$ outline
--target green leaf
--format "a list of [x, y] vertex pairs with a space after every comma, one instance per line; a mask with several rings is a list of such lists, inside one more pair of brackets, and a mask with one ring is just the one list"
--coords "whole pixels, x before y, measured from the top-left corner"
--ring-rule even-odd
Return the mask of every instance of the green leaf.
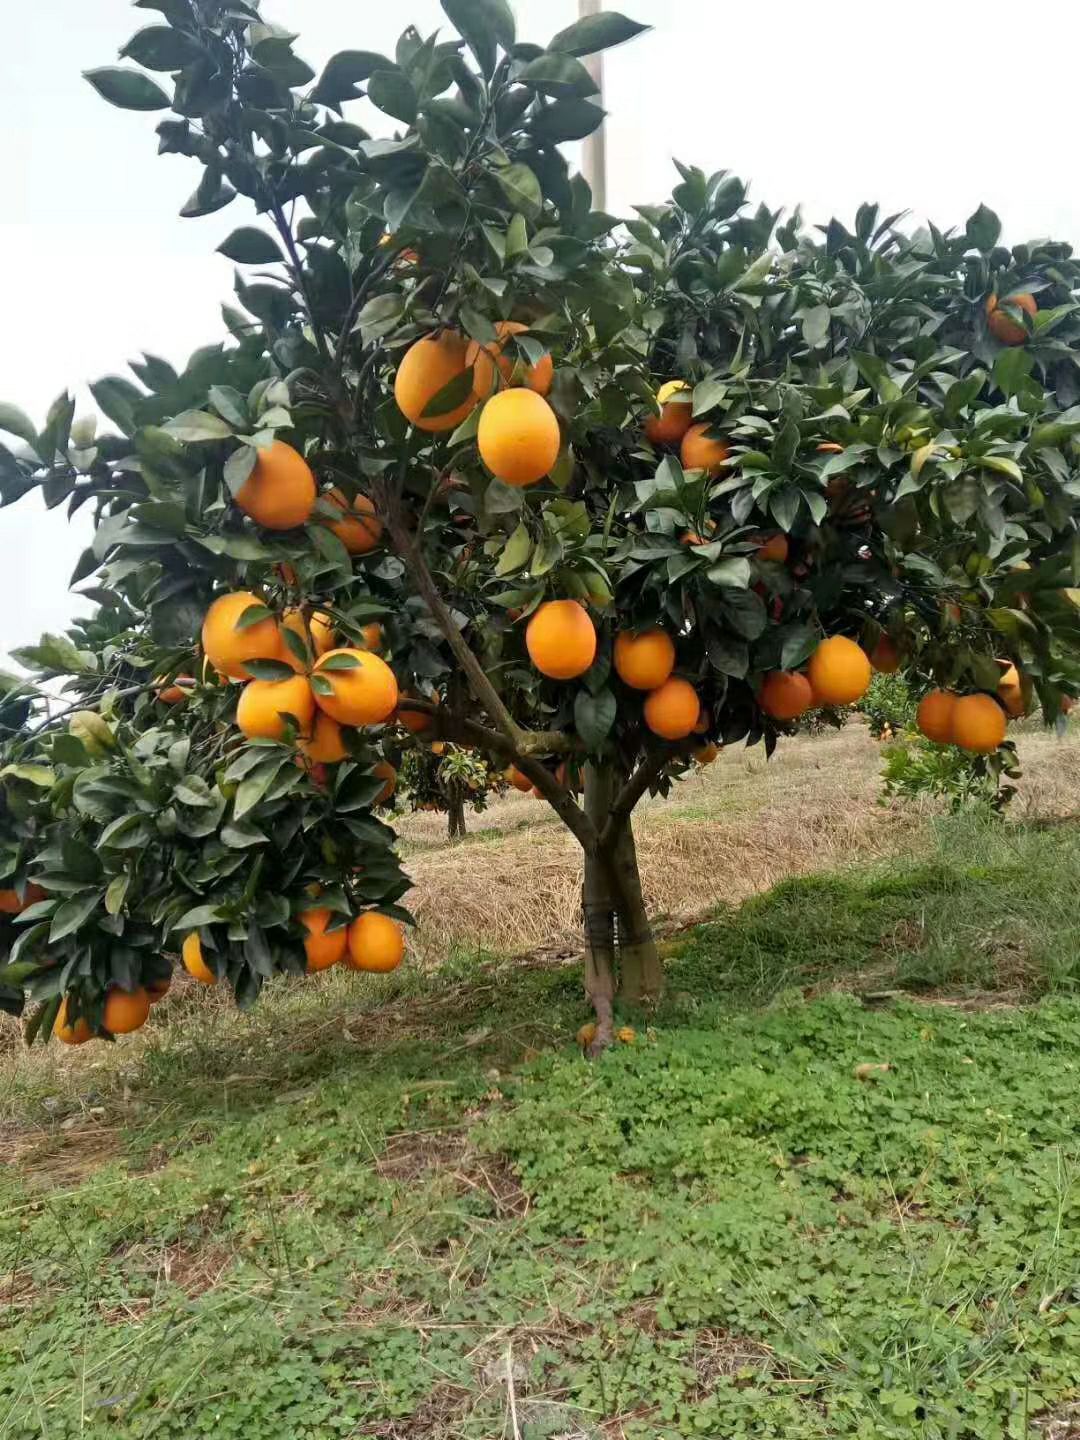
[[980, 458], [977, 463], [984, 467], [1006, 475], [1019, 484], [1023, 484], [1023, 474], [1018, 464], [1010, 458], [994, 455], [987, 455]]
[[266, 605], [259, 603], [254, 603], [246, 607], [233, 627], [238, 631], [242, 631], [267, 620], [273, 618], [273, 613]]
[[1008, 397], [1018, 394], [1033, 370], [1035, 362], [1028, 350], [1022, 346], [1014, 346], [1003, 349], [995, 361], [993, 369], [994, 380], [1000, 390]]
[[127, 436], [133, 435], [137, 428], [136, 411], [145, 398], [135, 385], [122, 377], [107, 376], [89, 386], [96, 403], [105, 415]]
[[712, 639], [707, 645], [707, 656], [711, 665], [719, 672], [737, 679], [744, 679], [749, 667], [749, 650], [745, 641], [737, 640], [725, 636]]
[[350, 50], [337, 53], [328, 61], [316, 85], [309, 98], [316, 103], [338, 107], [344, 101], [358, 98], [360, 93], [356, 88], [357, 84], [366, 80], [377, 71], [390, 68], [393, 64], [387, 57], [376, 52]]
[[751, 578], [751, 563], [746, 557], [727, 557], [720, 560], [707, 570], [707, 577], [712, 584], [743, 590], [749, 586]]
[[452, 447], [474, 439], [478, 431], [482, 408], [480, 404], [472, 409], [467, 417], [452, 433], [448, 443]]
[[287, 760], [285, 756], [279, 755], [260, 765], [239, 784], [234, 798], [233, 815], [234, 820], [239, 820], [259, 803]]
[[184, 913], [170, 928], [174, 930], [192, 930], [220, 922], [227, 918], [220, 906], [204, 904], [193, 908]]
[[207, 781], [200, 776], [193, 774], [178, 782], [173, 791], [173, 796], [178, 803], [197, 808], [210, 808], [216, 803], [214, 795]]
[[366, 346], [392, 332], [396, 327], [404, 309], [404, 298], [400, 293], [376, 295], [364, 305], [357, 318], [356, 326], [361, 332], [362, 341]]
[[614, 725], [617, 713], [617, 703], [614, 694], [609, 689], [601, 689], [594, 695], [585, 690], [579, 690], [574, 700], [574, 724], [577, 732], [590, 751], [600, 749]]
[[368, 99], [379, 109], [406, 124], [412, 125], [416, 118], [418, 103], [416, 92], [409, 78], [401, 70], [381, 70], [372, 75], [368, 83]]
[[649, 26], [633, 21], [617, 12], [603, 12], [596, 15], [586, 16], [555, 35], [546, 49], [574, 56], [585, 56], [621, 44], [648, 30]]
[[291, 666], [283, 661], [268, 659], [252, 659], [244, 661], [244, 669], [257, 679], [275, 681], [292, 678], [296, 673]]
[[820, 633], [816, 626], [803, 623], [785, 627], [781, 656], [781, 669], [790, 671], [795, 669], [807, 660], [820, 642]]
[[37, 434], [31, 420], [15, 405], [0, 402], [0, 430], [17, 436], [33, 448], [37, 442]]
[[89, 892], [72, 898], [64, 903], [53, 913], [48, 943], [53, 944], [79, 929], [84, 923], [101, 905], [102, 893], [100, 889], [96, 888]]
[[490, 76], [495, 68], [498, 45], [508, 52], [515, 44], [516, 32], [513, 11], [507, 0], [441, 0], [442, 8], [459, 33], [467, 42], [485, 76]]
[[526, 253], [528, 249], [528, 234], [524, 216], [519, 213], [513, 216], [507, 228], [504, 244], [504, 251], [505, 259], [510, 260], [520, 254]]
[[251, 226], [243, 226], [234, 230], [216, 249], [226, 257], [236, 263], [265, 265], [283, 261], [284, 257], [276, 240], [261, 229]]
[[231, 437], [233, 433], [232, 427], [224, 420], [218, 416], [206, 411], [193, 410], [184, 412], [166, 423], [163, 428], [177, 439], [186, 443], [193, 443], [222, 440]]
[[533, 542], [531, 534], [524, 523], [520, 523], [516, 528], [500, 554], [495, 571], [496, 576], [509, 575], [525, 566], [533, 550]]
[[348, 653], [332, 654], [319, 662], [318, 670], [322, 673], [347, 671], [357, 668], [360, 663], [356, 656]]
[[754, 591], [750, 589], [726, 593], [721, 604], [721, 609], [732, 628], [737, 634], [751, 641], [756, 640], [765, 630], [767, 623], [767, 615], [763, 599]]
[[603, 121], [606, 113], [602, 108], [588, 100], [568, 99], [558, 101], [535, 114], [530, 121], [530, 128], [533, 135], [540, 144], [551, 145], [584, 138], [593, 133]]
[[512, 486], [498, 479], [492, 479], [485, 492], [482, 507], [485, 513], [492, 515], [513, 513], [524, 509], [524, 489]]
[[517, 77], [520, 82], [533, 88], [543, 94], [555, 97], [569, 97], [584, 98], [599, 93], [599, 88], [589, 71], [579, 61], [569, 54], [546, 52], [527, 64]]
[[[728, 387], [727, 382], [715, 377], [710, 377], [695, 386], [692, 393], [692, 413], [695, 418], [706, 414], [722, 402], [726, 395]], [[667, 403], [681, 403], [677, 394]]]
[[966, 221], [965, 236], [968, 245], [986, 254], [997, 245], [1001, 232], [1001, 224], [998, 215], [983, 204], [979, 204], [977, 211]]
[[802, 322], [803, 337], [810, 349], [815, 349], [823, 345], [828, 337], [830, 328], [831, 313], [828, 307], [824, 305], [819, 305], [810, 309], [803, 315]]
[[456, 375], [430, 399], [422, 412], [422, 418], [429, 418], [446, 414], [455, 410], [463, 404], [473, 392], [474, 382], [473, 367], [470, 365]]
[[132, 60], [145, 68], [165, 72], [173, 72], [200, 58], [204, 53], [197, 41], [185, 32], [168, 25], [152, 25], [139, 30], [120, 51], [121, 57]]
[[[47, 789], [51, 788], [55, 781], [55, 773], [50, 767], [32, 764], [9, 764], [0, 769], [0, 779], [9, 778], [20, 780], [40, 788]], [[19, 652], [13, 652], [17, 659]]]
[[495, 178], [512, 208], [526, 217], [534, 220], [539, 216], [542, 206], [543, 198], [540, 184], [534, 172], [525, 163], [517, 162], [508, 167], [495, 171]]
[[242, 849], [257, 845], [268, 843], [268, 837], [252, 823], [246, 820], [234, 820], [221, 828], [220, 837], [223, 844], [230, 849]]
[[165, 91], [146, 75], [127, 67], [108, 66], [82, 72], [84, 77], [107, 102], [120, 108], [139, 111], [152, 111], [170, 108], [171, 103]]

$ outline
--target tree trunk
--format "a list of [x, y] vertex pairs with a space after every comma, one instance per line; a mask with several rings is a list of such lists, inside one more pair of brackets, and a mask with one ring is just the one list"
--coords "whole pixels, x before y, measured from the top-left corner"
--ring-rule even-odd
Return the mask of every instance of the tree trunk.
[[[615, 964], [615, 920], [609, 868], [600, 857], [585, 854], [582, 898], [585, 938], [585, 991], [596, 1012], [597, 1034], [589, 1049], [591, 1055], [597, 1054], [613, 1042], [613, 1011]], [[584, 809], [598, 830], [610, 811], [614, 778], [610, 768], [586, 765]]]
[[466, 834], [464, 801], [462, 796], [454, 791], [447, 796], [448, 835], [451, 842], [465, 838]]
[[664, 987], [664, 974], [643, 898], [638, 861], [631, 820], [627, 820], [617, 833], [609, 862], [613, 876], [618, 926], [619, 998], [633, 1004], [659, 999]]

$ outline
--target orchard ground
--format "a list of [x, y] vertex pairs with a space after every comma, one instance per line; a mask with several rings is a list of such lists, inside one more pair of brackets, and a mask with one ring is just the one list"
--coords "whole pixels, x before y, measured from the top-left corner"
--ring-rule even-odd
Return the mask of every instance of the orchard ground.
[[1025, 776], [1005, 824], [878, 806], [880, 749], [855, 721], [843, 730], [784, 744], [771, 762], [736, 748], [644, 811], [638, 842], [652, 913], [664, 915], [670, 997], [630, 1043], [587, 1065], [572, 1038], [588, 1013], [575, 964], [580, 867], [557, 819], [528, 797], [499, 800], [449, 849], [442, 817], [411, 817], [400, 828], [421, 925], [407, 966], [388, 979], [332, 972], [317, 982], [275, 984], [249, 1017], [195, 986], [179, 983], [142, 1033], [116, 1045], [25, 1055], [7, 1022], [0, 1034], [0, 1429], [3, 1440], [74, 1436], [357, 1437], [366, 1440], [730, 1436], [1022, 1436], [1037, 1426], [1064, 1437], [1080, 1369], [1080, 1149], [1073, 1121], [1080, 1038], [1076, 904], [1080, 878], [1080, 726], [1060, 741], [1030, 726], [1018, 735]]

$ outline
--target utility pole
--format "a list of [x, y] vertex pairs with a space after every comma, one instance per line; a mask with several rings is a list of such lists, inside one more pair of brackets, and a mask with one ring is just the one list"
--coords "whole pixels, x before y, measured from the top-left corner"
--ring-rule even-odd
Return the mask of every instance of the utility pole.
[[[581, 172], [592, 190], [593, 209], [606, 210], [606, 124], [602, 125], [583, 141]], [[604, 85], [602, 51], [586, 58], [584, 62], [597, 87], [596, 103], [603, 105]], [[579, 0], [579, 19], [599, 14], [602, 9], [602, 0]]]

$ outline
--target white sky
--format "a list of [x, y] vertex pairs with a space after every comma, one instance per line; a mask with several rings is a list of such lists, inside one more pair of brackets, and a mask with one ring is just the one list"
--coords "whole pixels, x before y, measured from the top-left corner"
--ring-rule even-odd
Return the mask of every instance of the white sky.
[[[707, 169], [727, 168], [752, 181], [752, 198], [791, 207], [800, 200], [809, 220], [849, 219], [864, 197], [946, 225], [961, 222], [982, 200], [1000, 212], [1012, 240], [1048, 234], [1080, 244], [1080, 189], [1069, 181], [1068, 155], [1077, 124], [1071, 65], [1080, 45], [1080, 7], [1057, 0], [1027, 0], [1018, 32], [1014, 6], [991, 0], [977, 14], [957, 0], [909, 0], [901, 7], [857, 0], [777, 0], [749, 5], [711, 0], [608, 0], [655, 30], [606, 56], [610, 211], [625, 214], [633, 202], [657, 202], [671, 189], [671, 154]], [[48, 0], [25, 7], [0, 54], [0, 127], [4, 197], [0, 218], [5, 343], [0, 350], [0, 398], [19, 404], [40, 425], [51, 398], [68, 386], [87, 409], [85, 381], [115, 371], [144, 349], [181, 362], [195, 346], [220, 337], [219, 302], [231, 296], [232, 266], [213, 249], [234, 226], [251, 218], [239, 200], [212, 218], [185, 222], [175, 214], [199, 178], [196, 162], [155, 155], [157, 118], [109, 108], [81, 78], [81, 70], [109, 63], [134, 30], [161, 17], [118, 0]], [[0, 653], [68, 623], [76, 608], [67, 581], [87, 538], [88, 522], [45, 512], [36, 495], [0, 512]], [[397, 34], [410, 20], [425, 34], [446, 21], [437, 0], [263, 0], [265, 16], [301, 33], [295, 49], [317, 70], [335, 49], [360, 48], [392, 53]], [[544, 42], [576, 16], [577, 0], [516, 0], [519, 38]], [[1044, 37], [1038, 65], [1025, 60], [1033, 36]]]

